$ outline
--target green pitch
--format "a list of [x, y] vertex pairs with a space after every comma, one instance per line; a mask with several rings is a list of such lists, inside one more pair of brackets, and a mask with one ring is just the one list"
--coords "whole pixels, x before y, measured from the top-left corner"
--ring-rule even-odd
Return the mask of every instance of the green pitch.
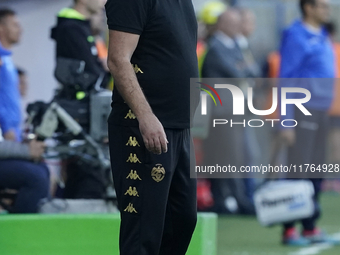
[[[73, 215], [60, 214], [56, 215], [4, 215], [0, 217], [0, 255], [74, 255], [78, 254], [85, 255], [118, 255], [118, 240], [120, 220], [119, 214]], [[197, 226], [190, 245], [187, 255], [216, 255], [217, 215], [210, 213], [199, 213]]]
[[[0, 255], [73, 255], [77, 254], [88, 255], [114, 255], [118, 254], [119, 215], [9, 215], [0, 216]], [[285, 247], [280, 244], [281, 230], [280, 226], [265, 228], [259, 225], [255, 217], [220, 217], [217, 222], [215, 214], [199, 214], [197, 227], [187, 255], [216, 255], [216, 237], [217, 239], [217, 255], [340, 255], [340, 247], [324, 246], [316, 246], [308, 248], [293, 248]], [[340, 238], [340, 195], [324, 194], [322, 198], [323, 216], [319, 226], [330, 234], [336, 234]]]
[[[336, 247], [316, 246], [308, 249], [298, 248], [293, 248], [282, 246], [280, 242], [282, 228], [278, 226], [269, 228], [262, 227], [254, 217], [247, 217], [227, 216], [225, 217], [219, 217], [218, 224], [218, 233], [217, 237], [218, 241], [218, 255], [320, 255], [340, 255], [340, 246]], [[330, 234], [338, 233], [340, 239], [340, 196], [333, 194], [324, 194], [321, 201], [322, 207], [322, 217], [319, 226]]]

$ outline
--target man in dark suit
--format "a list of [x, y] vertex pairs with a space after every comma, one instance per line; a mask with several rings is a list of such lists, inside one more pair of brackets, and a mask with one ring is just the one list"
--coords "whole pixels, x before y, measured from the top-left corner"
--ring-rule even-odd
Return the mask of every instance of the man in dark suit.
[[202, 74], [204, 78], [241, 78], [248, 77], [250, 74], [241, 51], [236, 42], [237, 37], [240, 33], [241, 29], [241, 17], [238, 11], [234, 9], [228, 9], [219, 17], [217, 26], [218, 28], [216, 32], [209, 42], [209, 49], [204, 62]]
[[[230, 8], [219, 17], [217, 25], [217, 31], [212, 37], [209, 43], [209, 49], [203, 64], [202, 75], [203, 78], [240, 78], [253, 77], [252, 73], [247, 64], [240, 48], [237, 44], [236, 38], [241, 32], [241, 16], [239, 11]], [[235, 166], [239, 169], [245, 163], [244, 155], [245, 149], [243, 141], [244, 133], [244, 125], [218, 125], [210, 130], [209, 138], [205, 140], [205, 165], [216, 165], [214, 164]], [[253, 213], [254, 209], [250, 201], [246, 196], [244, 182], [240, 179], [212, 179], [212, 192], [214, 197], [215, 203], [213, 210], [219, 213], [237, 212], [240, 213]], [[235, 122], [241, 123], [245, 120], [243, 116], [233, 116], [232, 111], [232, 105], [233, 101], [231, 93], [227, 91], [218, 91], [223, 101], [223, 107], [213, 107], [212, 119], [231, 119]], [[239, 87], [244, 90], [249, 86], [245, 83], [237, 82]], [[217, 143], [219, 146], [219, 150], [209, 150], [209, 148], [213, 148]], [[237, 202], [237, 207], [233, 206], [229, 207], [228, 204], [234, 204], [235, 198]]]

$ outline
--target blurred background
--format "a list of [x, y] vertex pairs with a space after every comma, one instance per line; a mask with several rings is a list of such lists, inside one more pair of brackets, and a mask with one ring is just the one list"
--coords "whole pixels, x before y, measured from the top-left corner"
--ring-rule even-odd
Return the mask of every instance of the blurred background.
[[[190, 254], [219, 255], [303, 255], [315, 254], [334, 255], [340, 254], [338, 243], [340, 239], [340, 180], [325, 180], [321, 185], [320, 207], [323, 208], [319, 228], [328, 233], [329, 242], [322, 242], [309, 246], [302, 242], [286, 246], [281, 245], [283, 233], [280, 221], [265, 225], [256, 215], [254, 194], [264, 183], [264, 179], [255, 179], [251, 175], [248, 179], [231, 181], [226, 183], [217, 183], [213, 180], [201, 179], [198, 183], [198, 209], [203, 213], [213, 213], [218, 215], [217, 226], [212, 242], [216, 242], [216, 247], [207, 252], [190, 250]], [[90, 136], [71, 138], [69, 130], [65, 132], [65, 127], [58, 129], [58, 136], [48, 137], [49, 148], [59, 147], [47, 151], [45, 161], [49, 168], [51, 185], [48, 197], [37, 210], [42, 214], [102, 214], [117, 213], [115, 202], [115, 194], [108, 162], [107, 137], [98, 134], [106, 133], [106, 129], [99, 127], [85, 127], [84, 129]], [[25, 113], [27, 105], [37, 101], [50, 102], [54, 97], [60, 83], [55, 79], [56, 57], [56, 44], [51, 38], [51, 29], [55, 26], [58, 12], [63, 8], [72, 6], [73, 0], [0, 0], [0, 8], [9, 8], [15, 11], [23, 31], [20, 42], [13, 47], [13, 61], [16, 66], [24, 70], [27, 80], [27, 92], [22, 99], [21, 110], [25, 117], [30, 117]], [[252, 55], [254, 78], [278, 78], [277, 53], [280, 48], [283, 31], [295, 20], [301, 17], [301, 13], [298, 0], [231, 0], [229, 1], [220, 1], [225, 7], [217, 8], [213, 23], [226, 8], [235, 7], [241, 10], [247, 10], [255, 16], [250, 21], [254, 29], [248, 37]], [[274, 153], [277, 158], [273, 159], [273, 152], [278, 147], [272, 144], [277, 134], [271, 129], [265, 128], [255, 131], [241, 134], [247, 144], [246, 148], [226, 148], [244, 156], [244, 164], [253, 165], [260, 163], [285, 162], [286, 152]], [[201, 0], [193, 0], [194, 6], [199, 23], [199, 36], [200, 42], [197, 51], [199, 58], [207, 53], [209, 25], [204, 10], [211, 1]], [[336, 130], [327, 135], [327, 163], [340, 163], [340, 149], [339, 128], [336, 124]], [[90, 98], [100, 105], [103, 110], [97, 114], [101, 117], [108, 115], [112, 86], [112, 79], [105, 85], [105, 91], [97, 90], [98, 98]], [[11, 212], [18, 190], [7, 190], [0, 185], [0, 199], [4, 216], [0, 214], [0, 219]], [[196, 155], [198, 162], [203, 163], [206, 152], [203, 148], [208, 135], [206, 131], [196, 133], [195, 137]], [[93, 175], [86, 172], [84, 179], [69, 172], [74, 158], [83, 160], [81, 164], [76, 166], [78, 174], [90, 164], [98, 174]], [[331, 0], [330, 4], [331, 20], [334, 27], [340, 27], [340, 0]], [[0, 233], [0, 254], [15, 255], [7, 250], [1, 250], [1, 245], [10, 246], [9, 237], [15, 238], [17, 233], [11, 232], [11, 226], [8, 227], [9, 234], [6, 238], [6, 232]], [[260, 87], [257, 92], [258, 107], [267, 107], [268, 87]], [[103, 42], [107, 43], [107, 30], [105, 22], [104, 10], [98, 23], [100, 27], [98, 34]], [[340, 34], [335, 31], [333, 41], [340, 41]], [[93, 189], [85, 190], [74, 188], [79, 186], [94, 187]], [[204, 237], [210, 235], [209, 231], [200, 228]], [[24, 133], [29, 133], [31, 127], [24, 126]], [[335, 115], [339, 117], [339, 109]], [[222, 191], [217, 189], [222, 185]], [[270, 229], [267, 225], [273, 225]], [[201, 69], [204, 61], [203, 57]]]
[[[56, 15], [64, 6], [71, 6], [72, 0], [43, 1], [45, 0], [14, 0], [8, 1], [4, 0], [0, 0], [0, 7], [9, 7], [18, 12], [24, 31], [20, 44], [15, 47], [14, 61], [21, 64], [27, 70], [30, 87], [27, 98], [27, 102], [38, 100], [51, 100], [53, 93], [53, 89], [57, 86], [53, 76], [54, 68], [54, 46], [53, 42], [50, 38], [50, 28], [56, 23]], [[245, 6], [255, 12], [257, 19], [257, 24], [256, 29], [251, 38], [251, 43], [255, 56], [259, 63], [264, 63], [269, 52], [278, 49], [282, 31], [284, 28], [300, 15], [298, 1], [292, 0], [238, 0], [233, 2], [241, 6]], [[340, 1], [332, 0], [332, 18], [335, 22], [340, 24], [340, 18], [337, 14], [340, 10]], [[204, 5], [208, 1], [200, 0], [193, 1], [197, 15], [201, 11]], [[32, 66], [32, 59], [36, 60]]]

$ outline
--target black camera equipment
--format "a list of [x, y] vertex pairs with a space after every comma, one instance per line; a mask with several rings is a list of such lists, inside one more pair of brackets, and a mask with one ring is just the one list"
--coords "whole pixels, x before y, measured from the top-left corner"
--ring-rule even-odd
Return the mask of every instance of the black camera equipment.
[[[105, 79], [105, 73], [98, 76], [91, 74], [85, 72], [85, 62], [78, 60], [58, 58], [55, 73], [55, 77], [62, 84], [51, 103], [37, 102], [29, 105], [27, 109], [28, 115], [27, 128], [31, 134], [35, 134], [39, 140], [52, 139], [55, 144], [47, 149], [46, 157], [57, 157], [63, 159], [76, 159], [77, 168], [80, 168], [83, 173], [91, 176], [99, 182], [104, 183], [110, 194], [106, 191], [107, 196], [113, 196], [112, 192], [113, 188], [109, 158], [108, 145], [103, 141], [107, 139], [107, 120], [110, 110], [110, 104], [112, 96], [112, 92], [102, 88], [102, 84]], [[76, 98], [79, 92], [83, 94], [82, 98]]]

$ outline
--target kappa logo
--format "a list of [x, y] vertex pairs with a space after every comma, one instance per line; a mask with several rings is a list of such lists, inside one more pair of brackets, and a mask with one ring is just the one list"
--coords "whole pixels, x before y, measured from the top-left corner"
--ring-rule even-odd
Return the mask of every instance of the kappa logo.
[[133, 114], [132, 110], [129, 110], [129, 111], [125, 117], [125, 119], [129, 119], [127, 118], [132, 119], [136, 119], [136, 117], [134, 113]]
[[133, 213], [137, 213], [137, 212], [132, 203], [129, 203], [129, 204], [124, 211], [125, 212]]
[[127, 161], [125, 162], [136, 163], [141, 163], [141, 162], [138, 158], [136, 154], [130, 153], [130, 155]]
[[139, 197], [138, 191], [137, 191], [136, 187], [133, 187], [132, 189], [131, 185], [124, 195], [134, 196], [135, 197]]
[[136, 146], [140, 147], [140, 146], [136, 138], [137, 137], [131, 137], [130, 135], [130, 137], [126, 145], [127, 146], [137, 147]]
[[126, 178], [126, 179], [137, 180], [142, 180], [137, 173], [137, 171], [135, 170], [131, 170], [131, 171], [127, 177]]
[[151, 175], [154, 181], [159, 182], [160, 182], [164, 179], [165, 175], [165, 170], [163, 166], [161, 165], [163, 164], [156, 164], [156, 167], [153, 168], [151, 172]]
[[143, 74], [144, 72], [139, 68], [137, 64], [133, 65], [135, 64], [132, 64], [134, 70], [136, 74], [140, 73]]

